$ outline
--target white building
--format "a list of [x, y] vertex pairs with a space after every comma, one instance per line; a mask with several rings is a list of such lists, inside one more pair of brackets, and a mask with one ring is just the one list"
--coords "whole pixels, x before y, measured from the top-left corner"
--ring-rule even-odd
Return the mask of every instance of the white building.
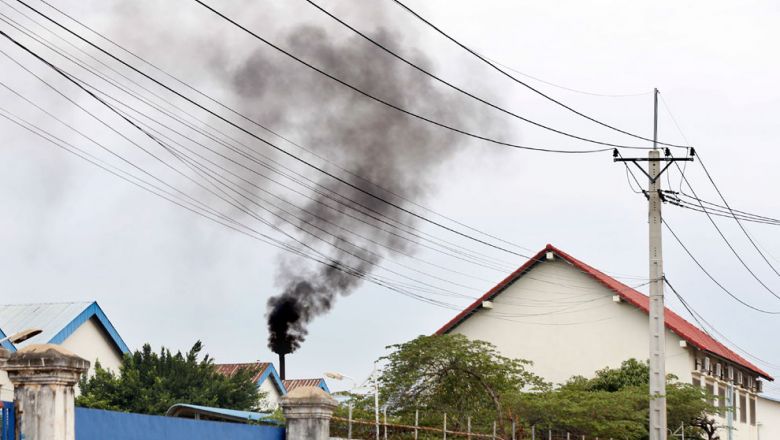
[[216, 367], [218, 372], [227, 376], [231, 376], [240, 370], [250, 368], [256, 370], [252, 379], [260, 392], [265, 393], [265, 400], [261, 404], [261, 410], [266, 411], [273, 411], [278, 407], [281, 397], [286, 394], [286, 390], [273, 364], [265, 362], [257, 362], [253, 363], [216, 364]]
[[[130, 351], [97, 302], [70, 302], [63, 303], [22, 304], [0, 305], [0, 338], [28, 329], [36, 328], [41, 329], [42, 333], [26, 341], [16, 344], [7, 341], [3, 343], [3, 347], [13, 352], [29, 344], [44, 343], [57, 344], [91, 362], [90, 373], [94, 372], [95, 361], [99, 361], [103, 367], [117, 372], [124, 354]], [[5, 372], [0, 372], [0, 400], [13, 400], [13, 388]]]
[[[647, 360], [649, 352], [648, 297], [548, 244], [548, 246], [441, 328], [437, 333], [460, 333], [472, 339], [492, 342], [504, 356], [534, 361], [533, 371], [549, 381], [561, 383], [575, 375], [592, 376], [596, 370], [606, 367], [618, 367], [622, 361], [631, 358]], [[672, 311], [667, 309], [665, 313], [666, 331], [666, 370], [681, 381], [698, 385], [717, 396], [716, 404], [725, 409], [727, 388], [734, 386], [734, 440], [780, 439], [780, 403], [758, 397], [762, 389], [762, 380], [774, 380], [769, 375]]]
[[256, 362], [252, 363], [216, 364], [217, 371], [227, 376], [231, 376], [241, 369], [250, 368], [256, 370], [252, 379], [260, 392], [265, 393], [265, 400], [261, 404], [261, 411], [272, 411], [278, 408], [281, 398], [289, 392], [296, 388], [303, 386], [314, 386], [319, 387], [328, 393], [330, 392], [324, 379], [320, 378], [314, 379], [298, 379], [282, 380], [273, 364], [266, 362]]

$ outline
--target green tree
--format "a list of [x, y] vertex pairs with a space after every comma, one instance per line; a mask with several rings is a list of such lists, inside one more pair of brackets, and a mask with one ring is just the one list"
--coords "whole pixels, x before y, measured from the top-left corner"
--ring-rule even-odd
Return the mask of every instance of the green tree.
[[[605, 368], [596, 372], [593, 378], [575, 376], [558, 388], [543, 393], [518, 395], [515, 408], [525, 422], [534, 424], [544, 429], [564, 429], [572, 432], [601, 437], [647, 439], [648, 414], [650, 397], [648, 384], [649, 372], [648, 365], [635, 359], [630, 359], [623, 362], [619, 368]], [[677, 382], [675, 376], [669, 376], [667, 383], [667, 416], [668, 426], [674, 428], [685, 425], [687, 438], [701, 437], [704, 433], [698, 421], [715, 410], [710, 399], [701, 388]]]
[[[491, 343], [471, 340], [462, 335], [451, 334], [436, 336], [421, 336], [409, 342], [388, 347], [393, 352], [380, 360], [386, 362], [379, 381], [381, 396], [389, 411], [408, 423], [417, 409], [427, 416], [437, 418], [430, 424], [439, 424], [442, 413], [448, 413], [448, 426], [454, 429], [465, 428], [466, 417], [471, 417], [473, 426], [492, 427], [493, 421], [498, 421], [500, 431], [504, 432], [512, 411], [505, 404], [522, 389], [543, 389], [546, 385], [540, 378], [529, 371], [530, 361], [511, 359], [500, 355]], [[370, 401], [363, 405], [370, 407]]]
[[164, 347], [156, 354], [147, 343], [142, 349], [124, 356], [118, 374], [105, 369], [96, 361], [94, 375], [82, 377], [79, 383], [81, 393], [76, 400], [77, 405], [87, 407], [147, 414], [163, 414], [175, 403], [185, 403], [242, 410], [256, 410], [263, 396], [252, 381], [255, 371], [248, 367], [229, 377], [217, 372], [212, 358], [207, 355], [198, 360], [203, 347], [199, 340], [187, 353], [178, 352], [174, 354]]

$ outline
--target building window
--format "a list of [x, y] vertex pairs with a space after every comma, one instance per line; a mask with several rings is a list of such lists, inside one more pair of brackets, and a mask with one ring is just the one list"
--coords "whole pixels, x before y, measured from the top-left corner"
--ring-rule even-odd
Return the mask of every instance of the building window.
[[715, 392], [714, 385], [712, 382], [707, 382], [706, 385], [706, 392], [708, 395], [707, 399], [710, 403], [714, 405], [715, 404], [714, 397]]
[[740, 393], [739, 398], [739, 414], [740, 422], [743, 423], [747, 423], [747, 410], [746, 397], [744, 393]]
[[751, 397], [750, 400], [750, 424], [754, 426], [756, 425], [756, 401], [755, 397]]
[[719, 386], [718, 391], [718, 401], [719, 411], [721, 416], [725, 417], [726, 413], [725, 409], [726, 407], [726, 390], [724, 386]]
[[696, 387], [701, 388], [701, 381], [699, 377], [693, 377], [692, 382], [692, 384]]

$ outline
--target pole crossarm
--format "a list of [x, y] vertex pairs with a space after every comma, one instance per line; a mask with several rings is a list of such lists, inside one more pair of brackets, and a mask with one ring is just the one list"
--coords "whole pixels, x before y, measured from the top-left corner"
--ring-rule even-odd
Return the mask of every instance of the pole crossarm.
[[[613, 162], [632, 162], [643, 174], [649, 178], [651, 183], [655, 183], [657, 179], [661, 177], [666, 170], [675, 162], [688, 161], [693, 161], [693, 157], [675, 158], [676, 157], [640, 158], [628, 158], [616, 157]], [[667, 162], [665, 166], [660, 171], [657, 176], [654, 177], [649, 174], [646, 169], [641, 166], [638, 162]]]

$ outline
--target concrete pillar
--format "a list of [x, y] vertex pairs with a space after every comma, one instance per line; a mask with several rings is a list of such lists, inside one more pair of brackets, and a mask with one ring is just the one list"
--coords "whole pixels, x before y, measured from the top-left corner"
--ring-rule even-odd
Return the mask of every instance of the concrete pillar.
[[50, 344], [35, 344], [26, 347], [12, 354], [8, 360], [5, 368], [14, 387], [14, 399], [18, 418], [16, 422], [22, 438], [26, 440], [75, 440], [75, 400], [74, 387], [81, 375], [89, 369], [89, 362], [66, 350], [59, 346]]
[[286, 420], [286, 440], [328, 440], [330, 436], [329, 423], [334, 409], [338, 406], [337, 401], [319, 387], [301, 387], [293, 390], [280, 400]]

